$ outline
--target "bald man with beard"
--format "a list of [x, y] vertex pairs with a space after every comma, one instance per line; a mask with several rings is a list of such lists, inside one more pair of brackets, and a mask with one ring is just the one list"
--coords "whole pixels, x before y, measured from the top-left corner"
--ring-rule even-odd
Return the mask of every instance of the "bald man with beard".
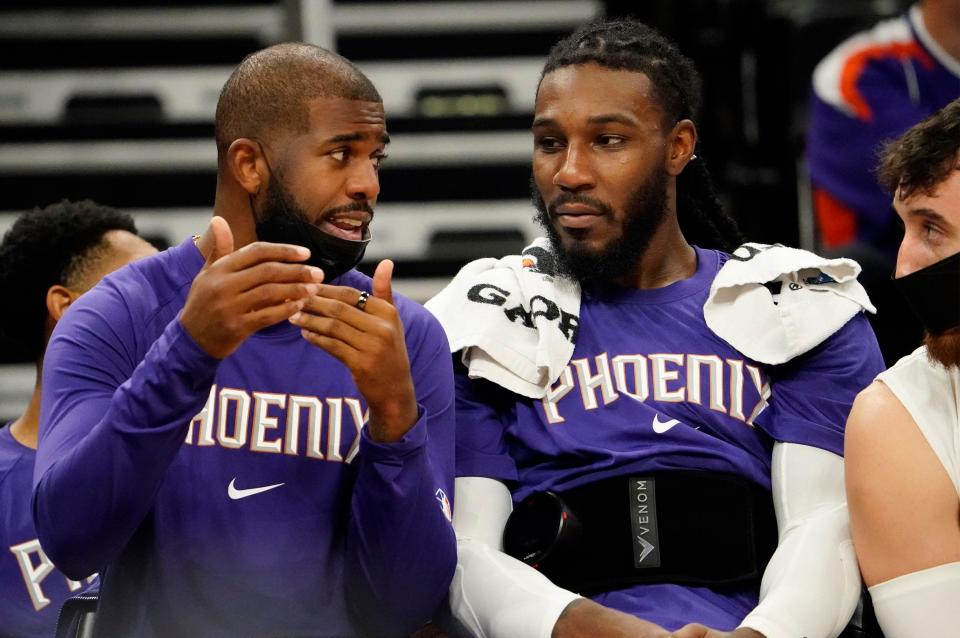
[[289, 42], [253, 53], [238, 66], [222, 89], [215, 120], [218, 166], [214, 214], [207, 231], [134, 266], [87, 297], [56, 330], [48, 350], [33, 509], [41, 543], [56, 564], [73, 577], [100, 570], [102, 583], [94, 636], [182, 637], [407, 635], [425, 622], [444, 598], [457, 558], [450, 517], [453, 494], [453, 377], [447, 342], [440, 324], [419, 305], [391, 292], [392, 261], [381, 261], [372, 279], [354, 269], [368, 244], [388, 137], [382, 99], [370, 81], [345, 58], [316, 46]]

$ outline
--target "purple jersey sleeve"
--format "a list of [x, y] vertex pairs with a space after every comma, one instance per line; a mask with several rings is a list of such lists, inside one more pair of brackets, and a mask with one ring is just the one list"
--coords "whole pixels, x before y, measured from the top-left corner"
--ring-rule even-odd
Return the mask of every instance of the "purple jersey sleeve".
[[515, 398], [503, 389], [484, 379], [470, 379], [464, 366], [459, 360], [460, 352], [453, 354], [457, 360], [454, 369], [457, 398], [457, 417], [458, 423], [456, 456], [458, 476], [479, 476], [497, 479], [509, 484], [518, 480], [517, 468], [504, 439], [507, 424], [516, 418], [510, 414], [515, 410]]
[[165, 471], [181, 447], [190, 420], [203, 406], [219, 362], [202, 351], [175, 318], [147, 351], [143, 361], [137, 361], [135, 334], [143, 318], [132, 315], [119, 289], [107, 282], [80, 300], [58, 324], [45, 355], [40, 436], [35, 473], [34, 517], [40, 540], [56, 564], [69, 576], [79, 578], [101, 569], [121, 551], [152, 506], [154, 496], [164, 478]]
[[875, 336], [865, 316], [861, 312], [844, 325], [840, 330], [814, 349], [780, 366], [768, 369], [774, 390], [769, 406], [757, 417], [756, 424], [777, 441], [807, 445], [827, 450], [843, 456], [843, 435], [847, 416], [857, 393], [870, 384], [875, 376], [885, 368]]
[[438, 609], [445, 596], [456, 565], [456, 541], [451, 522], [453, 492], [455, 415], [453, 380], [448, 345], [444, 333], [434, 318], [423, 313], [414, 324], [406, 326], [408, 343], [417, 349], [411, 353], [411, 365], [419, 406], [419, 419], [400, 441], [390, 444], [377, 443], [370, 438], [367, 428], [361, 433], [358, 477], [353, 492], [347, 543], [346, 582], [356, 622], [372, 636], [407, 635]]

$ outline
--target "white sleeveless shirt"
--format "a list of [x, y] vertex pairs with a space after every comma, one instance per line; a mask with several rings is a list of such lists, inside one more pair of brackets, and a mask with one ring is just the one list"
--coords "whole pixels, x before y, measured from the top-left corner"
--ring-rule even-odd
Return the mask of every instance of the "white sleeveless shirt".
[[945, 468], [957, 491], [960, 496], [960, 419], [957, 414], [960, 403], [960, 369], [954, 367], [948, 369], [928, 359], [925, 347], [920, 347], [911, 354], [901, 359], [891, 368], [876, 377], [888, 387], [907, 410]]

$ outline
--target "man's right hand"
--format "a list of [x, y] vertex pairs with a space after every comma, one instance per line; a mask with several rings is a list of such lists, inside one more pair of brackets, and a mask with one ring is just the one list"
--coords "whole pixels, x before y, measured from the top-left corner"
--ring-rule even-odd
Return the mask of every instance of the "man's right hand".
[[318, 285], [323, 279], [323, 272], [318, 268], [300, 263], [309, 257], [309, 250], [299, 246], [261, 242], [255, 242], [234, 251], [232, 232], [223, 217], [213, 217], [204, 243], [208, 248], [204, 265], [192, 283], [180, 320], [184, 328], [203, 350], [215, 358], [222, 359], [234, 352], [248, 336], [261, 329], [285, 320], [303, 308], [306, 299], [318, 291]]
[[670, 638], [670, 632], [655, 624], [625, 613], [605, 607], [588, 599], [582, 598], [574, 601], [566, 607], [556, 622], [551, 638]]

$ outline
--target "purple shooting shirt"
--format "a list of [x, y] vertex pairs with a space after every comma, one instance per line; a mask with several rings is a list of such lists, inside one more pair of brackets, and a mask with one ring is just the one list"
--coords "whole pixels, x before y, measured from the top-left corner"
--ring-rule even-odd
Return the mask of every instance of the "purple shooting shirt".
[[[203, 258], [189, 239], [181, 245], [117, 271], [77, 302], [59, 323], [46, 352], [40, 442], [35, 473], [34, 517], [42, 544], [54, 562], [70, 576], [101, 570], [102, 586], [95, 633], [100, 636], [404, 636], [426, 621], [444, 597], [456, 562], [455, 538], [448, 518], [453, 479], [454, 417], [453, 382], [447, 340], [438, 323], [421, 307], [402, 296], [394, 299], [403, 324], [419, 408], [419, 421], [395, 444], [377, 444], [365, 434], [368, 408], [345, 365], [303, 339], [298, 328], [285, 321], [254, 334], [223, 362], [206, 355], [185, 331], [177, 318]], [[370, 278], [351, 270], [334, 283], [370, 291]]]
[[71, 580], [58, 571], [39, 545], [30, 509], [35, 451], [14, 439], [8, 426], [0, 429], [0, 544], [4, 550], [0, 554], [0, 634], [5, 638], [49, 638], [54, 632], [60, 607], [64, 600], [95, 580], [95, 576], [79, 582]]
[[[515, 503], [537, 490], [561, 491], [610, 476], [674, 469], [699, 469], [738, 474], [769, 490], [773, 442], [780, 441], [809, 445], [841, 454], [846, 416], [855, 396], [883, 367], [876, 340], [865, 318], [859, 314], [817, 348], [781, 366], [766, 366], [744, 356], [706, 327], [702, 311], [711, 283], [728, 255], [697, 248], [698, 266], [694, 276], [659, 289], [583, 292], [577, 343], [570, 362], [543, 401], [513, 395], [487, 381], [468, 380], [462, 365], [457, 371], [457, 476], [481, 476], [502, 480], [512, 487]], [[732, 630], [757, 604], [758, 590], [748, 587], [717, 589], [662, 584], [631, 587], [594, 596], [596, 601], [674, 630], [691, 621], [723, 630]]]

